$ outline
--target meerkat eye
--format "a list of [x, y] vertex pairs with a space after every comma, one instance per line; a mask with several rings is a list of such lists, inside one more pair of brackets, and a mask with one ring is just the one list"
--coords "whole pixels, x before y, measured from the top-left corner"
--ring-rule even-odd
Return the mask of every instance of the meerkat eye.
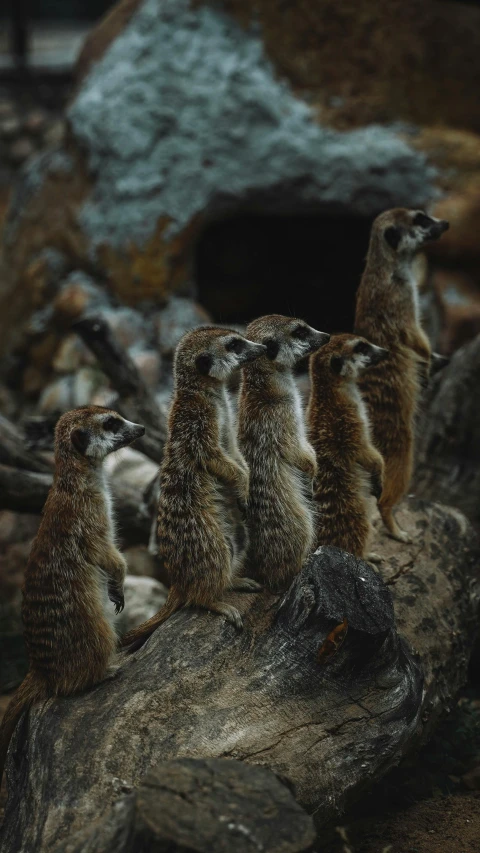
[[370, 347], [368, 343], [359, 341], [354, 347], [353, 351], [356, 353], [361, 354], [365, 354], [369, 352]]
[[423, 227], [421, 228], [426, 228], [430, 227], [432, 221], [430, 217], [422, 213], [415, 214], [413, 221], [413, 225]]
[[103, 429], [110, 432], [114, 433], [118, 432], [122, 425], [121, 419], [113, 416], [109, 416], [103, 423]]
[[300, 340], [304, 340], [308, 338], [309, 334], [309, 328], [303, 324], [299, 324], [292, 330], [291, 335], [292, 337]]
[[238, 354], [244, 351], [245, 347], [245, 344], [243, 340], [239, 338], [233, 338], [226, 344], [225, 348], [228, 352], [232, 352]]
[[403, 233], [402, 228], [391, 226], [386, 228], [384, 232], [384, 237], [389, 246], [394, 250], [397, 249], [402, 237]]

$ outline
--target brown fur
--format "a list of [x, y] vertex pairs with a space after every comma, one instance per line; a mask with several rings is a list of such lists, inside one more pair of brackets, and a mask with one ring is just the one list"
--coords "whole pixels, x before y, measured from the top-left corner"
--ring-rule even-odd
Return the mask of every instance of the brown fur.
[[[314, 483], [314, 497], [318, 510], [315, 516], [315, 545], [333, 545], [362, 558], [367, 558], [372, 531], [371, 516], [372, 493], [378, 498], [382, 490], [384, 464], [381, 455], [372, 445], [367, 413], [357, 385], [360, 374], [377, 360], [386, 356], [386, 351], [370, 344], [363, 338], [345, 334], [332, 337], [329, 343], [311, 357], [310, 364], [311, 392], [307, 412], [308, 434], [317, 456], [317, 473]], [[356, 352], [355, 347], [363, 351]]]
[[[68, 696], [87, 689], [105, 677], [116, 646], [116, 636], [106, 612], [107, 594], [116, 605], [117, 612], [123, 608], [124, 559], [115, 546], [108, 493], [102, 470], [102, 462], [105, 455], [118, 447], [128, 444], [145, 432], [142, 426], [131, 424], [110, 410], [92, 406], [74, 410], [62, 416], [56, 427], [54, 480], [45, 505], [41, 523], [26, 566], [22, 611], [25, 639], [29, 661], [29, 672], [9, 704], [0, 731], [0, 779], [11, 735], [22, 712], [34, 702], [56, 696]], [[112, 418], [124, 426], [114, 434], [104, 430], [103, 424]]]
[[[186, 334], [177, 347], [174, 370], [175, 382], [174, 396], [169, 416], [169, 432], [160, 473], [160, 494], [158, 524], [159, 551], [172, 584], [166, 604], [159, 613], [126, 635], [121, 643], [132, 651], [141, 646], [152, 632], [182, 606], [200, 607], [221, 614], [238, 627], [242, 627], [241, 616], [237, 609], [223, 601], [226, 589], [259, 590], [259, 585], [250, 579], [239, 576], [243, 556], [237, 553], [235, 521], [232, 516], [232, 502], [244, 507], [248, 498], [249, 474], [247, 465], [237, 446], [230, 415], [226, 384], [230, 376], [247, 360], [257, 357], [264, 349], [230, 330], [215, 328], [201, 328]], [[244, 352], [238, 355], [225, 351], [231, 339], [243, 341]]]
[[[244, 368], [239, 410], [239, 442], [250, 469], [250, 491], [247, 512], [247, 521], [250, 544], [247, 566], [251, 574], [275, 592], [288, 586], [299, 572], [313, 542], [313, 503], [311, 499], [312, 481], [316, 471], [315, 454], [306, 437], [303, 413], [293, 374], [295, 364], [325, 343], [329, 336], [315, 330], [299, 320], [278, 315], [271, 315], [253, 321], [247, 328], [247, 337], [267, 345], [268, 353]], [[303, 340], [294, 336], [299, 327], [306, 329]]]
[[[411, 479], [413, 460], [415, 415], [421, 389], [421, 373], [429, 368], [431, 351], [429, 343], [420, 323], [416, 283], [412, 270], [416, 251], [427, 241], [438, 238], [449, 225], [417, 211], [394, 209], [381, 214], [373, 224], [366, 266], [357, 295], [355, 332], [389, 351], [390, 357], [367, 372], [360, 380], [360, 388], [367, 405], [372, 426], [373, 441], [385, 460], [385, 474], [384, 487], [379, 507], [382, 518], [391, 535], [406, 542], [408, 538], [398, 526], [393, 516], [392, 509], [407, 492]], [[417, 225], [413, 222], [417, 216], [425, 217], [424, 225]]]

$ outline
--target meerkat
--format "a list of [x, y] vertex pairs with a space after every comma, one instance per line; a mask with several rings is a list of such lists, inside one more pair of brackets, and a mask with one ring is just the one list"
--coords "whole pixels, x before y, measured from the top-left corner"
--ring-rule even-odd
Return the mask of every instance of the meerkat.
[[430, 344], [421, 327], [418, 295], [413, 268], [416, 251], [427, 242], [438, 239], [449, 226], [447, 222], [433, 218], [420, 211], [399, 208], [384, 212], [373, 222], [366, 266], [357, 295], [354, 331], [373, 343], [387, 349], [390, 356], [360, 376], [359, 386], [367, 407], [372, 427], [373, 442], [384, 458], [385, 466], [384, 488], [379, 503], [381, 517], [391, 537], [408, 543], [409, 537], [398, 525], [393, 515], [393, 508], [407, 492], [412, 475], [415, 417], [422, 384], [422, 373], [428, 372], [431, 358]]
[[247, 328], [247, 337], [266, 346], [266, 353], [254, 362], [244, 367], [239, 406], [239, 443], [250, 470], [250, 490], [247, 507], [247, 525], [249, 540], [247, 563], [249, 572], [272, 591], [280, 591], [286, 588], [300, 571], [314, 538], [312, 484], [316, 471], [315, 453], [306, 436], [304, 415], [293, 372], [295, 365], [328, 341], [330, 336], [314, 329], [301, 320], [279, 315], [270, 315], [253, 321]]
[[199, 607], [222, 615], [240, 630], [243, 626], [239, 610], [223, 600], [227, 589], [251, 592], [262, 589], [254, 580], [241, 576], [242, 555], [237, 543], [236, 522], [232, 514], [232, 503], [238, 503], [243, 513], [249, 490], [249, 470], [237, 444], [226, 384], [233, 373], [262, 354], [266, 348], [231, 330], [214, 327], [201, 327], [185, 334], [177, 347], [174, 360], [174, 395], [169, 415], [167, 440], [160, 475], [160, 493], [158, 519], [158, 547], [171, 583], [166, 604], [155, 616], [125, 635], [121, 644], [131, 651], [138, 649], [157, 627], [183, 606]]
[[343, 334], [334, 336], [322, 349], [311, 357], [310, 364], [311, 391], [307, 412], [308, 437], [316, 453], [317, 473], [314, 484], [314, 499], [318, 510], [315, 516], [315, 546], [333, 545], [362, 558], [376, 562], [379, 558], [369, 552], [372, 531], [371, 516], [372, 495], [378, 500], [382, 494], [384, 462], [382, 457], [372, 444], [369, 421], [366, 408], [358, 387], [358, 380], [363, 373], [389, 356], [387, 350], [369, 343], [364, 339], [353, 335]]
[[131, 443], [146, 432], [144, 427], [127, 421], [114, 411], [96, 406], [89, 406], [70, 411], [59, 419], [55, 432], [55, 469], [53, 483], [46, 501], [40, 526], [32, 547], [25, 574], [22, 610], [24, 633], [30, 669], [13, 697], [0, 727], [0, 781], [10, 739], [22, 712], [38, 701], [53, 697], [68, 696], [85, 690], [103, 679], [112, 663], [117, 640], [108, 606], [109, 598], [118, 614], [124, 607], [123, 584], [126, 568], [125, 560], [114, 544], [114, 527], [110, 493], [102, 466], [104, 458], [112, 452]]

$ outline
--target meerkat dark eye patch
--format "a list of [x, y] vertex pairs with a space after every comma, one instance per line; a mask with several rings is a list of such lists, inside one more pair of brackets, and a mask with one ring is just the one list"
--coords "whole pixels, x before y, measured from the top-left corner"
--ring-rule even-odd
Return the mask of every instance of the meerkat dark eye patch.
[[267, 338], [262, 341], [262, 345], [266, 346], [266, 354], [269, 359], [273, 361], [277, 357], [279, 350], [279, 343], [273, 338]]
[[78, 428], [73, 430], [71, 434], [71, 440], [73, 445], [78, 452], [82, 455], [84, 455], [88, 447], [89, 443], [89, 435], [87, 429]]
[[332, 356], [330, 363], [330, 366], [333, 372], [340, 375], [343, 367], [344, 361], [341, 356]]
[[428, 216], [422, 213], [417, 213], [413, 220], [413, 225], [422, 227], [423, 228], [429, 228], [432, 224], [432, 219]]
[[390, 226], [384, 230], [384, 237], [387, 243], [393, 250], [397, 249], [399, 244], [402, 237], [403, 231], [402, 229], [394, 226]]
[[195, 360], [195, 364], [197, 369], [200, 374], [207, 376], [209, 373], [213, 364], [213, 359], [212, 355], [207, 352], [205, 352], [198, 355]]
[[370, 348], [369, 344], [365, 342], [358, 342], [354, 347], [353, 351], [358, 354], [366, 354], [369, 352]]
[[122, 419], [112, 416], [106, 419], [103, 423], [103, 430], [111, 432], [115, 434], [119, 431], [122, 425]]
[[245, 343], [241, 338], [236, 338], [231, 340], [227, 343], [225, 348], [228, 352], [232, 352], [238, 354], [244, 351], [245, 347]]
[[299, 324], [292, 330], [291, 334], [292, 338], [302, 340], [306, 340], [309, 336], [309, 328], [303, 324]]

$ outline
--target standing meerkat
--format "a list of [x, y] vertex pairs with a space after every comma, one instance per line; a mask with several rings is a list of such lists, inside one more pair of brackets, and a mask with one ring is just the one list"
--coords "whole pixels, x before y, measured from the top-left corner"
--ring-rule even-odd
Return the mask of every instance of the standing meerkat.
[[146, 432], [144, 427], [127, 421], [112, 410], [94, 406], [69, 411], [59, 419], [55, 432], [55, 470], [53, 483], [46, 501], [39, 529], [26, 567], [22, 609], [25, 639], [29, 662], [29, 671], [13, 697], [0, 727], [0, 780], [11, 735], [22, 712], [34, 703], [51, 697], [68, 696], [85, 690], [104, 678], [112, 662], [117, 640], [107, 599], [113, 602], [117, 613], [124, 607], [123, 584], [126, 568], [125, 560], [115, 546], [111, 499], [102, 464], [108, 454], [131, 443]]
[[413, 459], [415, 416], [422, 385], [422, 374], [428, 373], [431, 354], [429, 342], [421, 327], [418, 293], [413, 268], [416, 252], [427, 242], [439, 238], [448, 227], [448, 222], [431, 217], [420, 211], [399, 208], [383, 212], [373, 223], [366, 265], [357, 296], [355, 323], [355, 333], [388, 350], [390, 357], [365, 373], [360, 380], [360, 390], [366, 402], [372, 426], [373, 442], [384, 458], [385, 466], [384, 488], [379, 503], [379, 510], [384, 523], [392, 537], [405, 542], [409, 541], [407, 534], [398, 527], [393, 515], [393, 508], [407, 492], [411, 479]]
[[293, 373], [296, 364], [328, 341], [330, 336], [312, 328], [300, 320], [279, 315], [270, 315], [253, 321], [247, 328], [247, 337], [266, 346], [266, 354], [244, 368], [239, 407], [239, 443], [250, 469], [250, 490], [247, 509], [247, 525], [250, 542], [247, 566], [256, 578], [272, 590], [285, 589], [299, 572], [313, 542], [314, 532], [311, 486], [316, 470], [315, 452], [306, 438], [304, 414]]
[[314, 484], [314, 497], [318, 511], [315, 516], [315, 545], [334, 545], [360, 558], [376, 559], [375, 555], [367, 554], [372, 535], [371, 514], [372, 495], [379, 500], [382, 492], [384, 464], [381, 455], [372, 444], [368, 414], [358, 387], [358, 381], [363, 372], [378, 364], [388, 356], [388, 351], [354, 335], [343, 334], [332, 337], [329, 343], [311, 357], [310, 364], [311, 392], [307, 413], [308, 435], [317, 457], [317, 473]]
[[238, 628], [243, 628], [239, 610], [223, 601], [226, 590], [257, 591], [261, 588], [254, 580], [240, 576], [242, 554], [237, 542], [236, 520], [231, 508], [238, 503], [242, 511], [248, 499], [249, 483], [248, 467], [237, 445], [226, 383], [233, 373], [263, 353], [265, 348], [233, 331], [216, 327], [203, 327], [187, 333], [178, 344], [174, 362], [174, 396], [169, 416], [167, 441], [160, 473], [160, 492], [158, 522], [159, 553], [164, 562], [171, 584], [166, 604], [155, 616], [125, 635], [121, 644], [133, 651], [140, 647], [156, 628], [183, 606], [199, 607], [221, 614]]

